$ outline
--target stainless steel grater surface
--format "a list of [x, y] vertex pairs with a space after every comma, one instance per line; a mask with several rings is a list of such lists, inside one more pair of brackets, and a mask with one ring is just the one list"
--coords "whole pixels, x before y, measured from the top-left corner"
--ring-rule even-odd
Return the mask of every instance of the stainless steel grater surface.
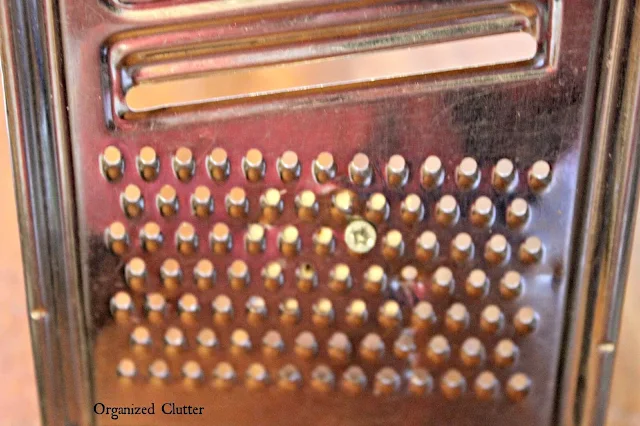
[[[638, 32], [634, 1], [354, 1], [42, 0], [2, 0], [5, 79], [8, 94], [34, 342], [44, 420], [46, 424], [214, 425], [361, 425], [602, 424], [613, 356], [635, 192]], [[153, 403], [155, 414], [120, 411], [113, 419], [107, 407], [150, 407]]]

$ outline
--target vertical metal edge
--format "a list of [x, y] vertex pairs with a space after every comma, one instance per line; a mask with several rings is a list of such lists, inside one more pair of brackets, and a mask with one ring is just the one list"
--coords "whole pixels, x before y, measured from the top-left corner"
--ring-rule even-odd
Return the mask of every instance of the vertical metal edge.
[[629, 267], [630, 246], [634, 230], [640, 156], [638, 146], [640, 135], [640, 12], [637, 3], [629, 6], [624, 24], [628, 27], [624, 48], [624, 71], [621, 75], [623, 87], [621, 95], [616, 99], [619, 110], [617, 116], [616, 131], [613, 137], [610, 164], [612, 169], [607, 184], [607, 194], [616, 194], [609, 197], [610, 202], [605, 202], [605, 227], [607, 231], [602, 258], [603, 263], [597, 276], [598, 290], [593, 318], [593, 326], [587, 355], [588, 359], [585, 374], [586, 389], [582, 425], [597, 425], [604, 424], [606, 420], [606, 407], [608, 402], [620, 324], [622, 305]]
[[9, 133], [14, 169], [23, 261], [35, 366], [37, 377], [42, 420], [44, 425], [90, 425], [93, 421], [88, 409], [92, 391], [84, 319], [81, 304], [81, 290], [77, 257], [76, 214], [63, 78], [60, 50], [58, 10], [56, 0], [0, 0], [3, 80], [5, 88]]
[[638, 130], [635, 122], [640, 114], [638, 105], [640, 81], [638, 69], [640, 12], [634, 0], [604, 2], [601, 14], [605, 27], [601, 40], [593, 54], [596, 61], [593, 65], [598, 74], [592, 81], [596, 84], [596, 103], [587, 122], [593, 123], [591, 134], [587, 136], [591, 146], [582, 161], [583, 191], [578, 192], [584, 214], [575, 231], [575, 248], [570, 281], [572, 285], [565, 323], [566, 350], [563, 356], [564, 363], [560, 378], [559, 420], [562, 425], [604, 425], [615, 350], [619, 330], [620, 311], [628, 267], [629, 245], [634, 223], [638, 174]]

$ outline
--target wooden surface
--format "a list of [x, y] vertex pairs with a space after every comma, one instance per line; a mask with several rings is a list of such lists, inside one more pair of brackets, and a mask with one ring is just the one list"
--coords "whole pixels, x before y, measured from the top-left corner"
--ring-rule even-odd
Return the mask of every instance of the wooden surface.
[[[0, 233], [2, 240], [0, 247], [0, 336], [4, 339], [0, 349], [0, 426], [26, 426], [39, 424], [39, 416], [28, 328], [26, 302], [23, 284], [18, 232], [11, 173], [9, 150], [6, 140], [4, 111], [0, 109], [0, 197], [2, 201], [0, 211]], [[640, 426], [640, 308], [640, 233], [636, 233], [634, 240], [634, 248], [630, 277], [623, 314], [623, 323], [610, 406], [608, 426]]]

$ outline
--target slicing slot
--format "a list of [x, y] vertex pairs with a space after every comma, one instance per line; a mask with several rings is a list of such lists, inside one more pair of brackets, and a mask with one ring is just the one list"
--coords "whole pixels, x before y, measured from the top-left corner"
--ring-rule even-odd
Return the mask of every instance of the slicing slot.
[[305, 61], [221, 71], [198, 76], [159, 82], [148, 81], [131, 88], [126, 95], [126, 103], [133, 112], [151, 111], [156, 109], [259, 96], [361, 83], [475, 68], [531, 60], [537, 54], [537, 42], [529, 33], [508, 33], [419, 46], [407, 47]]
[[250, 109], [268, 99], [274, 106], [295, 97], [313, 95], [320, 99], [326, 94], [353, 89], [364, 95], [361, 89], [395, 83], [410, 78], [424, 89], [429, 85], [430, 75], [446, 73], [446, 78], [503, 77], [524, 78], [531, 73], [540, 73], [553, 64], [552, 49], [548, 42], [540, 9], [530, 3], [519, 1], [496, 5], [461, 5], [454, 8], [433, 9], [426, 3], [379, 4], [335, 10], [310, 11], [264, 19], [249, 18], [245, 21], [207, 21], [170, 28], [158, 28], [145, 32], [129, 32], [116, 35], [105, 43], [111, 95], [107, 104], [107, 120], [122, 119], [121, 124], [129, 120], [156, 117], [166, 112], [191, 111], [190, 107], [207, 104], [213, 114]]

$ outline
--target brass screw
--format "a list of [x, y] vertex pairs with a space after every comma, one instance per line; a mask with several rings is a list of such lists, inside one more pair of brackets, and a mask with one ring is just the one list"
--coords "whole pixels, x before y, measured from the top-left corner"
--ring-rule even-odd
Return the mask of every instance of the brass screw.
[[377, 236], [375, 227], [368, 222], [361, 220], [355, 220], [349, 224], [345, 230], [344, 239], [346, 244], [350, 251], [356, 254], [365, 254], [371, 251], [375, 245]]

